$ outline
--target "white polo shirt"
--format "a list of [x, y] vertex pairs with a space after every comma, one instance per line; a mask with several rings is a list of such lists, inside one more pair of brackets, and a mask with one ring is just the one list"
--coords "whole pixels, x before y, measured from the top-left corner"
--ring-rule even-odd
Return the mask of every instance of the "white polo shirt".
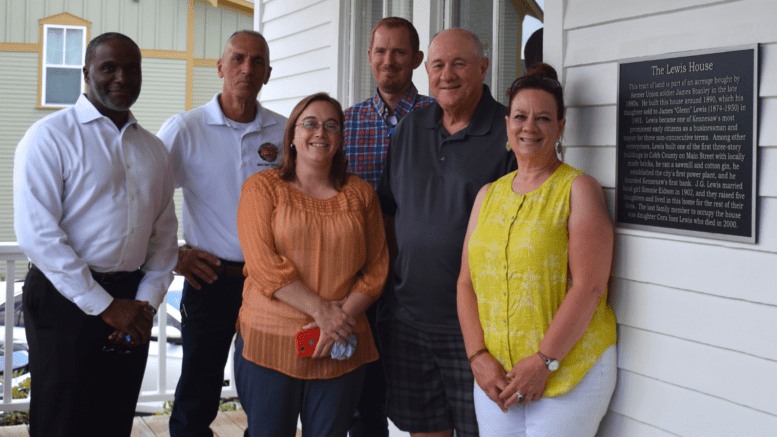
[[238, 123], [226, 117], [219, 106], [217, 94], [208, 104], [172, 117], [164, 123], [157, 135], [171, 152], [176, 187], [183, 187], [183, 232], [185, 241], [191, 246], [230, 261], [244, 261], [237, 233], [237, 211], [243, 182], [250, 176], [260, 171], [277, 167], [283, 160], [281, 144], [287, 119], [281, 115], [264, 108], [257, 101], [257, 117], [250, 123]]

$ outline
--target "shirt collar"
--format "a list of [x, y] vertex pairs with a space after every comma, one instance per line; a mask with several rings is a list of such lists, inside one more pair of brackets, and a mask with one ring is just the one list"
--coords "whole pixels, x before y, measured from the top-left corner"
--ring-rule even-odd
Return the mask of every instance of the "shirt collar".
[[[207, 104], [205, 106], [204, 120], [206, 124], [213, 125], [221, 125], [226, 126], [230, 125], [229, 120], [223, 112], [218, 101], [218, 99], [221, 93], [217, 93], [211, 101]], [[273, 117], [268, 112], [263, 110], [261, 105], [257, 100], [257, 113], [255, 119], [250, 124], [249, 131], [260, 131], [262, 127], [265, 127], [277, 124], [277, 120]]]
[[[81, 124], [85, 124], [101, 118], [109, 118], [102, 114], [98, 110], [87, 97], [86, 94], [81, 94], [73, 107]], [[137, 123], [137, 121], [131, 111], [128, 111], [128, 118], [125, 127]]]
[[[463, 134], [468, 135], [485, 135], [491, 130], [493, 121], [498, 116], [503, 116], [506, 114], [496, 114], [501, 107], [492, 96], [489, 87], [483, 83], [484, 90], [480, 100], [468, 125], [463, 129]], [[436, 129], [441, 123], [442, 109], [436, 101], [432, 105], [432, 110], [426, 112], [423, 124], [429, 129]]]
[[[394, 110], [394, 114], [398, 121], [406, 114], [414, 109], [418, 96], [418, 92], [416, 87], [411, 82], [411, 87], [400, 100]], [[380, 96], [378, 89], [376, 87], [376, 91], [371, 101], [372, 104], [378, 114], [385, 120], [387, 120], [389, 116], [389, 108]]]

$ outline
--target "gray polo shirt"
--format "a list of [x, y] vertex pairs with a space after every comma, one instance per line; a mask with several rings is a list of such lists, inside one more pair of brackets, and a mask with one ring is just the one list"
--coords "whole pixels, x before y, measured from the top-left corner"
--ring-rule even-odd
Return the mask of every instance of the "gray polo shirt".
[[456, 305], [456, 284], [460, 269], [463, 243], [472, 206], [479, 189], [516, 168], [514, 155], [506, 149], [507, 138], [505, 120], [506, 108], [494, 100], [488, 87], [484, 85], [484, 92], [469, 126], [450, 136], [441, 123], [442, 108], [436, 103], [407, 114], [397, 126], [391, 137], [385, 167], [378, 188], [378, 192], [384, 214], [395, 217], [395, 227], [398, 249], [392, 282], [389, 286], [386, 301], [391, 313], [412, 327], [430, 332], [448, 333], [460, 331]]

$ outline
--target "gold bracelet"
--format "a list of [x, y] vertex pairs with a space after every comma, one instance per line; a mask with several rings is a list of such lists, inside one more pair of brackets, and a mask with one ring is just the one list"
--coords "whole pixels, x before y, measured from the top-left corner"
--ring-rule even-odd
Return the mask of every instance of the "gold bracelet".
[[472, 354], [468, 359], [469, 363], [472, 363], [475, 358], [484, 353], [488, 353], [488, 349], [484, 347], [484, 348], [481, 349]]

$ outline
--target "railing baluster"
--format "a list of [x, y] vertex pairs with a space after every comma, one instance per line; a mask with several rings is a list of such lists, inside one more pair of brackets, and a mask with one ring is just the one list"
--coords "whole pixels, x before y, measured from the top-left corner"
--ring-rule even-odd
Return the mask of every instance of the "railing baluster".
[[13, 328], [14, 326], [13, 319], [15, 307], [14, 284], [13, 280], [15, 264], [14, 260], [11, 259], [6, 261], [6, 288], [5, 292], [6, 296], [5, 304], [4, 319], [5, 332], [3, 382], [3, 404], [13, 403], [12, 391], [13, 385], [13, 351], [14, 347], [13, 336]]
[[167, 390], [166, 385], [167, 361], [167, 300], [165, 296], [158, 310], [158, 318], [159, 322], [158, 326], [159, 332], [157, 345], [158, 347], [158, 394], [165, 394]]
[[[29, 399], [12, 399], [13, 379], [13, 359], [15, 292], [15, 283], [16, 261], [27, 263], [27, 259], [16, 242], [0, 242], [0, 262], [6, 261], [6, 285], [5, 289], [6, 301], [6, 309], [4, 317], [5, 331], [6, 358], [3, 370], [5, 382], [3, 386], [3, 398], [0, 404], [0, 411], [23, 411], [29, 409]], [[140, 394], [138, 402], [164, 401], [173, 399], [175, 387], [167, 387], [167, 327], [168, 323], [167, 300], [165, 299], [158, 310], [159, 324], [158, 346], [157, 353], [158, 361], [157, 390], [144, 392]], [[234, 346], [234, 341], [230, 351], [225, 377], [229, 378], [230, 384], [222, 389], [222, 396], [228, 398], [237, 396], [235, 383], [233, 358]]]

